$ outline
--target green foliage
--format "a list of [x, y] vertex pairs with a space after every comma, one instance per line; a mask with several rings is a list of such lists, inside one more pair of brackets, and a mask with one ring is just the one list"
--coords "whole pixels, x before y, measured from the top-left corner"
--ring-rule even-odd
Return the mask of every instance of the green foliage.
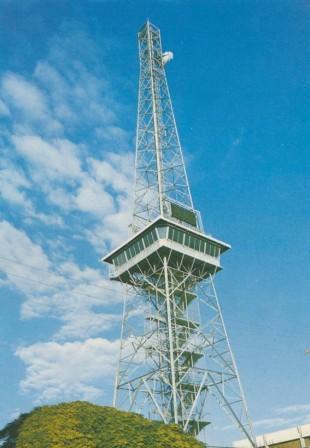
[[51, 406], [46, 406], [34, 409], [31, 413], [22, 415], [13, 422], [7, 425], [0, 433], [0, 441], [4, 440], [3, 448], [146, 448], [200, 448], [203, 446], [194, 437], [183, 433], [177, 425], [165, 425], [161, 423], [148, 420], [137, 414], [125, 412], [109, 407], [99, 406], [85, 402], [78, 401]]

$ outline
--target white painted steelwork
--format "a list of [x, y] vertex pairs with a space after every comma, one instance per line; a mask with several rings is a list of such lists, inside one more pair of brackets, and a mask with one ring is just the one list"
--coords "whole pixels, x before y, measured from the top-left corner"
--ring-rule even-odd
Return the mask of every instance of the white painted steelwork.
[[189, 188], [178, 134], [177, 130], [165, 73], [160, 33], [159, 29], [148, 22], [138, 33], [140, 62], [139, 96], [136, 144], [136, 169], [133, 231], [140, 229], [160, 215], [166, 215], [169, 200], [178, 202], [191, 209], [193, 208], [192, 200]]
[[214, 277], [221, 268], [219, 256], [231, 246], [204, 233], [199, 214], [193, 206], [167, 84], [159, 30], [148, 21], [139, 32], [140, 66], [139, 99], [137, 134], [135, 195], [132, 235], [126, 242], [102, 259], [111, 265], [110, 278], [123, 284], [126, 292], [123, 312], [120, 355], [115, 384], [114, 405], [122, 409], [143, 413], [147, 417], [181, 425], [184, 431], [198, 435], [209, 422], [205, 415], [208, 409], [208, 397], [213, 396], [233, 420], [251, 445], [255, 446], [251, 425], [237, 369], [230, 346], [214, 285]]

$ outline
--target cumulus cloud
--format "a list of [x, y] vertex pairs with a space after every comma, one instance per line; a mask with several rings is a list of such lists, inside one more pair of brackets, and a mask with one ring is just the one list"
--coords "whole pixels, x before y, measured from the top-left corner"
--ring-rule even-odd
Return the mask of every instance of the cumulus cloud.
[[104, 306], [121, 304], [122, 298], [122, 290], [116, 285], [111, 286], [107, 278], [103, 278], [102, 274], [99, 270], [88, 267], [80, 268], [75, 262], [69, 261], [59, 263], [55, 266], [40, 245], [31, 240], [24, 231], [18, 229], [6, 221], [1, 221], [0, 226], [0, 244], [1, 248], [0, 269], [5, 275], [7, 283], [23, 294], [25, 298], [21, 307], [21, 315], [23, 319], [50, 317], [58, 319], [62, 324], [55, 337], [60, 339], [71, 338], [80, 339], [98, 334], [110, 328], [119, 321], [119, 315], [112, 312], [97, 311]]
[[43, 188], [47, 194], [47, 199], [59, 207], [68, 210], [76, 210], [93, 214], [96, 217], [102, 218], [127, 211], [121, 207], [126, 204], [119, 201], [126, 198], [126, 203], [130, 203], [129, 198], [131, 194], [133, 177], [132, 172], [133, 159], [128, 154], [120, 155], [107, 153], [107, 160], [98, 160], [90, 157], [85, 163], [84, 171], [81, 167], [82, 162], [79, 158], [79, 147], [66, 139], [53, 139], [50, 143], [40, 137], [27, 135], [28, 136], [13, 136], [12, 140], [18, 153], [22, 154], [29, 163], [29, 168], [31, 172], [32, 180]]
[[[85, 127], [92, 126], [94, 130], [102, 129], [101, 137], [107, 136], [111, 135], [111, 129], [119, 129], [121, 136], [127, 138], [128, 134], [115, 124], [116, 119], [116, 115], [114, 111], [114, 102], [111, 95], [111, 91], [105, 79], [97, 77], [80, 61], [73, 59], [69, 65], [66, 61], [61, 67], [53, 65], [48, 61], [40, 61], [35, 68], [34, 75], [35, 79], [41, 86], [49, 91], [50, 102], [53, 106], [53, 112], [58, 119], [74, 128], [78, 125]], [[59, 53], [58, 60], [61, 57]]]
[[7, 201], [14, 204], [24, 207], [29, 210], [32, 210], [32, 204], [29, 198], [26, 196], [25, 189], [29, 189], [31, 185], [30, 181], [26, 178], [22, 170], [16, 167], [15, 167], [3, 160], [0, 163], [0, 190], [2, 198]]
[[30, 73], [5, 73], [0, 76], [0, 114], [6, 119], [6, 128], [1, 134], [0, 142], [3, 153], [0, 169], [0, 186], [4, 212], [14, 210], [14, 224], [7, 219], [0, 222], [0, 259], [1, 281], [19, 293], [21, 299], [21, 319], [52, 318], [60, 323], [51, 341], [17, 349], [17, 356], [26, 364], [26, 377], [22, 384], [23, 390], [36, 394], [43, 401], [66, 396], [70, 398], [90, 398], [98, 395], [98, 388], [93, 384], [100, 378], [107, 378], [114, 367], [112, 354], [117, 344], [103, 339], [88, 339], [100, 335], [119, 323], [119, 313], [123, 295], [121, 288], [109, 282], [106, 274], [94, 258], [94, 250], [102, 255], [127, 237], [131, 214], [133, 175], [133, 136], [121, 123], [127, 123], [124, 106], [116, 100], [101, 56], [86, 34], [68, 25], [70, 29], [63, 29], [61, 38], [55, 37], [49, 43], [47, 56], [36, 63]]
[[38, 212], [30, 197], [29, 192], [32, 187], [32, 183], [21, 168], [13, 165], [5, 160], [0, 160], [0, 195], [2, 200], [7, 202], [13, 207], [22, 209], [26, 217], [25, 219], [29, 221], [38, 220], [46, 224], [51, 225], [63, 226], [63, 221], [61, 217], [40, 212]]
[[85, 176], [75, 194], [73, 204], [77, 209], [81, 211], [90, 213], [96, 216], [104, 218], [115, 211], [114, 202], [112, 195], [104, 189], [104, 187], [93, 179], [88, 176]]
[[39, 403], [57, 400], [70, 400], [79, 399], [90, 400], [102, 396], [102, 388], [93, 384], [109, 379], [110, 381], [114, 375], [116, 364], [119, 345], [119, 341], [110, 341], [106, 339], [97, 338], [95, 339], [88, 339], [83, 342], [67, 342], [63, 344], [55, 342], [39, 343], [25, 347], [19, 347], [15, 354], [26, 364], [26, 377], [21, 383], [22, 390], [26, 392], [34, 392]]
[[6, 97], [9, 103], [13, 104], [17, 108], [23, 109], [26, 113], [29, 113], [40, 116], [45, 112], [47, 108], [46, 99], [45, 97], [38, 87], [27, 81], [21, 76], [13, 73], [10, 73], [5, 75], [2, 81], [2, 90], [4, 97]]
[[46, 177], [53, 179], [68, 179], [81, 177], [81, 173], [80, 162], [77, 155], [77, 146], [65, 139], [53, 139], [50, 143], [35, 135], [26, 135], [22, 136], [12, 136], [12, 140], [17, 151], [25, 157], [30, 164], [32, 168], [36, 169], [34, 174], [36, 178], [40, 173], [46, 180]]
[[[35, 269], [41, 269], [49, 271], [51, 266], [48, 258], [40, 246], [34, 242], [27, 236], [25, 232], [19, 230], [7, 221], [0, 221], [0, 242], [1, 252], [0, 265], [2, 270], [8, 270], [8, 265], [6, 259], [12, 259], [21, 262], [15, 267], [15, 271], [18, 275], [28, 277], [31, 271], [24, 263], [31, 259], [31, 265]], [[11, 277], [7, 274], [13, 284], [19, 288], [25, 288], [25, 292], [28, 292], [28, 287], [25, 282], [21, 282], [17, 279]], [[45, 279], [41, 277], [42, 282]]]
[[25, 79], [23, 76], [15, 73], [9, 73], [4, 75], [1, 82], [1, 90], [3, 98], [6, 104], [4, 107], [12, 109], [16, 118], [12, 123], [13, 127], [16, 129], [31, 129], [32, 127], [39, 126], [44, 130], [48, 132], [62, 132], [63, 128], [61, 124], [50, 112], [47, 98], [43, 91], [34, 83]]
[[106, 185], [111, 185], [115, 192], [119, 192], [124, 194], [131, 191], [133, 178], [132, 171], [133, 173], [133, 156], [128, 154], [122, 155], [110, 153], [107, 153], [106, 160], [97, 160], [90, 157], [89, 161], [91, 172], [97, 181], [105, 184]]
[[[32, 73], [25, 76], [11, 72], [3, 75], [0, 84], [1, 101], [0, 106], [0, 113], [7, 114], [12, 110], [6, 141], [7, 156], [12, 164], [20, 170], [21, 160], [27, 172], [27, 180], [31, 182], [28, 186], [10, 182], [3, 197], [8, 204], [19, 204], [30, 217], [34, 216], [47, 225], [57, 224], [46, 211], [52, 207], [53, 212], [58, 214], [58, 223], [71, 212], [86, 213], [91, 218], [87, 229], [94, 229], [97, 234], [100, 223], [105, 228], [105, 217], [115, 214], [114, 220], [118, 222], [117, 228], [121, 228], [119, 216], [124, 229], [129, 225], [129, 215], [120, 208], [127, 202], [119, 199], [119, 194], [130, 201], [132, 189], [133, 165], [133, 158], [128, 151], [132, 149], [132, 136], [119, 123], [118, 115], [122, 110], [122, 105], [114, 98], [111, 86], [96, 48], [85, 33], [73, 29], [69, 24], [70, 32], [64, 28], [61, 40], [56, 36], [51, 40], [46, 58], [37, 62]], [[37, 196], [41, 209], [36, 211], [31, 200]], [[91, 244], [95, 241], [84, 230], [79, 237], [85, 236]], [[100, 247], [110, 246], [109, 235]], [[72, 48], [78, 49], [72, 56]], [[77, 225], [75, 231], [80, 232]]]

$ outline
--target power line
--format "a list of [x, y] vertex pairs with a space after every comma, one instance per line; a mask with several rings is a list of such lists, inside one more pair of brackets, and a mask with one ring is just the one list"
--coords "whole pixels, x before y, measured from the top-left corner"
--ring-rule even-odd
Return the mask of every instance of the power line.
[[[0, 272], [14, 276], [21, 279], [39, 284], [51, 288], [58, 289], [58, 287], [54, 285], [45, 283], [28, 277], [22, 276], [18, 274], [13, 273], [2, 269], [0, 269]], [[98, 297], [84, 293], [76, 292], [75, 290], [75, 292], [71, 292], [72, 295], [78, 295], [96, 299], [97, 301]], [[101, 287], [101, 289], [108, 290], [118, 294], [121, 292], [109, 288]]]
[[[54, 275], [55, 273], [55, 272], [44, 269], [15, 260], [0, 256], [0, 259], [20, 265], [34, 270], [45, 272], [49, 274], [53, 273]], [[100, 289], [104, 289], [109, 290], [116, 293], [120, 291], [111, 288], [99, 285], [95, 283], [90, 283], [89, 282], [90, 286], [94, 286]], [[58, 274], [56, 275], [60, 275], [67, 278], [74, 280], [76, 280], [76, 278], [72, 276], [64, 274]], [[5, 272], [7, 271], [3, 271], [1, 272]], [[15, 274], [10, 274], [13, 275]]]

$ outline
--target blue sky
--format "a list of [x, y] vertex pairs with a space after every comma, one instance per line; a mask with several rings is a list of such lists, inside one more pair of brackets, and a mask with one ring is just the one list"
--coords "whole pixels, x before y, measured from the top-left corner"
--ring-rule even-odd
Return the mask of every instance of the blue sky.
[[[310, 357], [304, 353], [310, 346], [309, 315], [309, 171], [307, 105], [309, 94], [309, 4], [305, 1], [220, 1], [35, 1], [25, 2], [2, 0], [0, 24], [0, 193], [0, 280], [2, 311], [0, 316], [1, 376], [0, 425], [38, 404], [85, 398], [103, 404], [110, 404], [119, 332], [122, 296], [116, 285], [108, 282], [106, 268], [98, 262], [100, 257], [126, 237], [131, 210], [138, 71], [136, 32], [147, 18], [161, 29], [164, 49], [174, 51], [174, 61], [167, 66], [167, 74], [195, 205], [202, 213], [206, 230], [233, 245], [223, 260], [224, 269], [217, 282], [222, 309], [257, 433], [267, 432], [310, 421]], [[227, 426], [223, 439], [239, 437]]]

